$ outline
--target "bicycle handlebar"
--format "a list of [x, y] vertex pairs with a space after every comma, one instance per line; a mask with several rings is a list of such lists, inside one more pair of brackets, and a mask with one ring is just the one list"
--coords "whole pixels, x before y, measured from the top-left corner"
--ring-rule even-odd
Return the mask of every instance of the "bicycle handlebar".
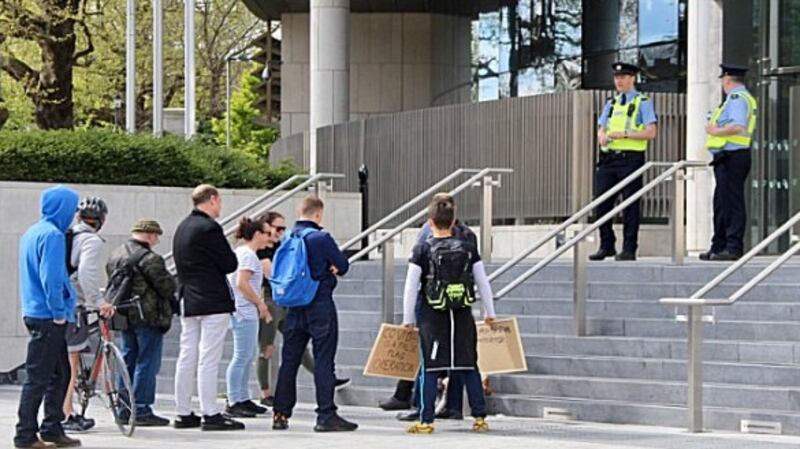
[[[133, 308], [136, 308], [139, 316], [141, 320], [144, 320], [144, 315], [143, 310], [141, 304], [141, 298], [138, 294], [130, 298], [130, 300], [123, 304], [115, 305], [113, 306], [115, 311], [125, 310]], [[85, 315], [87, 316], [91, 314], [100, 314], [100, 307], [87, 305], [82, 305], [78, 307], [83, 309]], [[77, 327], [80, 327], [81, 320], [78, 320]]]

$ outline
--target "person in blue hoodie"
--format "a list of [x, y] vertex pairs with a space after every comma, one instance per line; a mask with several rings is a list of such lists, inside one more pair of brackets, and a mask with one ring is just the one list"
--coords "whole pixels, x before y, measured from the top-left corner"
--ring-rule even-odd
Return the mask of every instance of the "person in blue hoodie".
[[291, 232], [296, 235], [309, 228], [316, 230], [304, 237], [311, 277], [320, 283], [312, 301], [308, 305], [288, 308], [283, 331], [284, 341], [274, 403], [273, 430], [286, 430], [296, 402], [296, 378], [307, 343], [311, 340], [314, 358], [314, 377], [317, 405], [317, 420], [314, 430], [318, 432], [353, 431], [357, 429], [357, 424], [348, 421], [338, 415], [334, 399], [336, 382], [334, 361], [338, 343], [338, 323], [337, 312], [332, 296], [337, 283], [336, 276], [345, 275], [349, 268], [349, 262], [329, 233], [325, 232], [320, 225], [322, 221], [324, 205], [321, 199], [311, 195], [302, 201], [298, 211], [299, 217]]
[[[42, 192], [40, 201], [41, 211], [41, 220], [29, 228], [19, 241], [19, 273], [23, 320], [30, 335], [25, 366], [27, 375], [21, 394], [14, 442], [16, 448], [80, 447], [80, 441], [66, 436], [61, 424], [64, 420], [63, 403], [70, 376], [70, 367], [67, 354], [66, 333], [67, 323], [75, 323], [75, 305], [77, 296], [71, 284], [66, 267], [66, 244], [65, 233], [74, 219], [79, 199], [77, 192], [62, 185], [58, 185]], [[44, 418], [40, 427], [38, 423], [38, 411], [44, 400]]]

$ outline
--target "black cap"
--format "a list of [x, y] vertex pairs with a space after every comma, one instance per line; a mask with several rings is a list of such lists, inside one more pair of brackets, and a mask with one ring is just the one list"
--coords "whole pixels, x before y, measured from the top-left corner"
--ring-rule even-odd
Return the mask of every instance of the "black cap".
[[720, 78], [727, 76], [734, 76], [741, 77], [745, 76], [750, 67], [740, 65], [732, 64], [720, 64], [721, 71]]
[[636, 75], [640, 71], [638, 67], [634, 65], [621, 62], [616, 62], [612, 65], [612, 69], [615, 75]]

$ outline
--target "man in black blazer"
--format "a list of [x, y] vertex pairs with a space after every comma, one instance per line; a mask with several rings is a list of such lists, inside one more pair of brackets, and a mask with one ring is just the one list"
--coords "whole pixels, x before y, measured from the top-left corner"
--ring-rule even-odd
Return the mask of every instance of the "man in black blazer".
[[[230, 315], [235, 309], [234, 299], [225, 275], [237, 269], [237, 259], [224, 235], [223, 228], [215, 221], [221, 214], [222, 200], [217, 189], [210, 185], [199, 185], [192, 194], [194, 209], [179, 225], [174, 235], [173, 252], [178, 278], [182, 313], [181, 324], [180, 350], [175, 375], [176, 428], [188, 428], [201, 427], [205, 430], [243, 430], [245, 425], [222, 414], [222, 407], [217, 402], [218, 369], [230, 320]], [[191, 404], [195, 373], [197, 377], [197, 387], [203, 421], [191, 411]]]

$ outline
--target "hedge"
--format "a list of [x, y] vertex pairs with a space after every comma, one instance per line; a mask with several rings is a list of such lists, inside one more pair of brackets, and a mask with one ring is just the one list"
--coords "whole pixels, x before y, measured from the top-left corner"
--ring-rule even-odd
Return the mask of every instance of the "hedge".
[[162, 186], [192, 186], [206, 182], [220, 187], [237, 188], [260, 188], [272, 186], [295, 173], [296, 169], [287, 165], [271, 168], [254, 156], [240, 150], [230, 149], [200, 140], [187, 141], [174, 135], [156, 138], [146, 135], [134, 135], [102, 129], [72, 131], [30, 131], [26, 132], [0, 131], [0, 180], [17, 181]]

